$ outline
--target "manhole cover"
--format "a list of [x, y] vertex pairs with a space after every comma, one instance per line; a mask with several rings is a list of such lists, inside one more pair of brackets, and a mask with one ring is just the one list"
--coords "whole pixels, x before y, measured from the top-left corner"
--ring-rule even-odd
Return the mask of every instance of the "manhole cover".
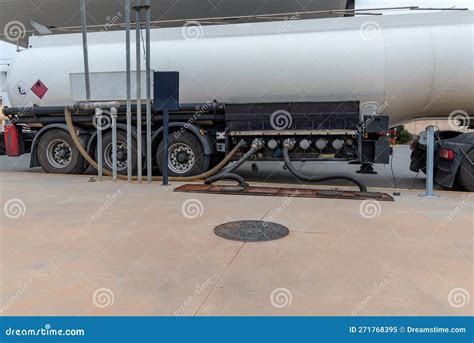
[[285, 237], [289, 234], [289, 229], [279, 224], [263, 221], [237, 221], [219, 225], [215, 228], [214, 232], [219, 236], [226, 239], [247, 242], [259, 242], [275, 240]]

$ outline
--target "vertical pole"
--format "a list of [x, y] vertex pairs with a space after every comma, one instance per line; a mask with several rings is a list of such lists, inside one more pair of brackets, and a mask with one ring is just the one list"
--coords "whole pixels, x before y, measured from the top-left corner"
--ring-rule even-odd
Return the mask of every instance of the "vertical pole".
[[136, 103], [137, 107], [137, 166], [138, 169], [137, 178], [138, 183], [142, 183], [142, 131], [141, 108], [141, 44], [141, 12], [139, 6], [136, 9], [136, 83], [137, 99]]
[[81, 0], [80, 2], [81, 24], [82, 30], [83, 52], [84, 64], [85, 80], [85, 84], [87, 101], [90, 101], [91, 97], [90, 96], [90, 81], [89, 72], [88, 49], [87, 36], [86, 13], [86, 7], [85, 0]]
[[151, 64], [150, 55], [151, 57], [150, 49], [151, 45], [150, 30], [151, 15], [150, 14], [150, 8], [149, 6], [145, 8], [146, 16], [146, 94], [147, 98], [146, 107], [146, 124], [147, 158], [147, 179], [148, 183], [152, 183], [152, 141], [151, 143], [152, 135], [152, 129], [151, 106]]
[[117, 181], [117, 111], [118, 113], [117, 108], [113, 107], [110, 110], [111, 114], [112, 124], [112, 161], [113, 165], [112, 169], [113, 173], [113, 179], [116, 183]]
[[168, 141], [169, 133], [169, 113], [168, 109], [164, 109], [163, 112], [163, 150], [162, 154], [163, 160], [162, 166], [163, 164], [163, 170], [162, 174], [163, 180], [163, 185], [166, 186], [169, 184], [168, 179], [168, 157], [169, 153], [168, 151], [169, 139]]
[[98, 108], [97, 107], [95, 111], [96, 117], [97, 139], [97, 153], [98, 173], [98, 177], [100, 181], [102, 181], [103, 175], [103, 157], [102, 136], [102, 109]]
[[433, 190], [434, 166], [434, 135], [435, 127], [430, 125], [426, 128], [427, 138], [427, 150], [426, 173], [426, 192], [425, 197], [435, 197]]
[[132, 125], [131, 102], [131, 72], [130, 49], [130, 33], [131, 11], [131, 0], [125, 0], [126, 38], [126, 94], [127, 98], [126, 103], [127, 134], [127, 170], [128, 182], [131, 183], [132, 181], [132, 162], [133, 158], [132, 153]]

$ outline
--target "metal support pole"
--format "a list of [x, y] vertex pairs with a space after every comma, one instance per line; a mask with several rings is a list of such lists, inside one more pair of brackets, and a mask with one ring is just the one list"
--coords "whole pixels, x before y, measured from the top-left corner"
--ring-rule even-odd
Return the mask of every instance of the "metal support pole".
[[113, 173], [113, 179], [116, 183], [117, 181], [117, 115], [118, 111], [117, 108], [113, 107], [110, 110], [112, 122], [112, 161], [113, 165], [112, 169]]
[[164, 109], [163, 112], [163, 149], [162, 153], [163, 161], [162, 166], [163, 164], [162, 178], [163, 176], [163, 186], [167, 186], [169, 184], [168, 179], [168, 154], [169, 156], [168, 147], [169, 143], [168, 139], [169, 135], [169, 113], [168, 109]]
[[86, 12], [86, 7], [85, 0], [81, 0], [80, 2], [81, 24], [82, 30], [83, 52], [84, 64], [85, 80], [86, 96], [89, 102], [91, 98], [90, 93], [90, 81], [89, 72], [88, 49], [87, 37]]
[[147, 150], [146, 154], [147, 158], [147, 179], [148, 183], [152, 183], [152, 134], [151, 93], [151, 78], [150, 49], [151, 45], [150, 38], [150, 25], [151, 20], [150, 7], [145, 7], [146, 19], [146, 94], [147, 98], [146, 103], [146, 134]]
[[128, 182], [131, 183], [132, 181], [132, 157], [132, 125], [131, 102], [131, 72], [130, 49], [130, 33], [131, 11], [131, 0], [125, 0], [125, 9], [126, 31], [126, 94], [127, 98], [126, 103], [126, 109], [127, 131], [127, 170]]
[[137, 179], [138, 183], [142, 183], [142, 130], [141, 107], [141, 43], [141, 12], [139, 7], [136, 10], [136, 80], [137, 102], [136, 100], [137, 108], [137, 170]]
[[426, 171], [426, 193], [421, 196], [433, 198], [437, 196], [433, 193], [434, 165], [434, 148], [435, 142], [434, 140], [435, 126], [429, 126], [426, 128], [427, 140], [427, 148]]
[[100, 181], [102, 181], [103, 173], [103, 157], [102, 136], [102, 109], [97, 107], [95, 111], [96, 117], [97, 141], [97, 154], [98, 172], [98, 176]]

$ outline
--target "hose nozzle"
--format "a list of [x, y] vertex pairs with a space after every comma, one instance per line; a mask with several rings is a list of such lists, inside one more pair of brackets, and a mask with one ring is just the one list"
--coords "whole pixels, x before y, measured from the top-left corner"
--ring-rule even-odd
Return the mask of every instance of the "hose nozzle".
[[296, 141], [292, 138], [287, 138], [283, 143], [283, 148], [287, 148], [288, 150], [292, 150], [294, 149], [296, 145]]
[[261, 150], [264, 146], [264, 141], [261, 139], [257, 139], [259, 138], [255, 139], [254, 139], [252, 143], [251, 148], [257, 151]]

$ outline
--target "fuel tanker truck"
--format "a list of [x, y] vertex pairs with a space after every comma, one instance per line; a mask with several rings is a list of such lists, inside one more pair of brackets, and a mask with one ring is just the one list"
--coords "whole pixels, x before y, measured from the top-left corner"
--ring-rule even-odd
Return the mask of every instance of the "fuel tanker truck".
[[[389, 164], [391, 153], [389, 128], [416, 119], [447, 118], [454, 113], [468, 118], [474, 111], [473, 27], [474, 15], [473, 11], [446, 11], [428, 13], [298, 20], [203, 26], [190, 22], [182, 27], [151, 29], [151, 68], [153, 72], [179, 71], [179, 108], [170, 112], [169, 171], [171, 176], [188, 177], [205, 173], [231, 152], [234, 160], [246, 155], [245, 147], [253, 149], [249, 160], [281, 160], [285, 158], [297, 161], [338, 161], [360, 163], [366, 172], [375, 164]], [[48, 173], [83, 173], [89, 165], [72, 141], [65, 121], [64, 110], [66, 106], [86, 100], [85, 77], [81, 34], [30, 36], [28, 48], [21, 51], [8, 70], [7, 91], [12, 106], [2, 110], [13, 124], [5, 135], [7, 154], [15, 156], [31, 150], [31, 167], [40, 166]], [[120, 174], [127, 173], [125, 35], [123, 31], [88, 33], [91, 101], [118, 101], [117, 167]], [[92, 157], [103, 154], [104, 168], [112, 171], [112, 135], [107, 124], [103, 128], [103, 152], [98, 151], [94, 110], [79, 110], [72, 113], [72, 123], [83, 147]], [[158, 170], [162, 171], [163, 112], [156, 106], [152, 106], [152, 156], [143, 156], [143, 161], [150, 157]], [[34, 140], [26, 145], [22, 136], [22, 126], [37, 131]], [[132, 148], [136, 152], [138, 131], [145, 129], [139, 124], [133, 127]], [[132, 160], [134, 173], [141, 167], [134, 152]], [[152, 75], [154, 93], [163, 85]], [[472, 145], [463, 157], [474, 159]], [[134, 105], [131, 110], [134, 124], [138, 107]], [[144, 60], [141, 80], [146, 79]], [[137, 90], [133, 86], [132, 98], [137, 99]], [[132, 70], [132, 86], [138, 74]], [[464, 163], [460, 152], [458, 167]], [[132, 47], [132, 67], [136, 53]], [[438, 132], [438, 138], [443, 140], [443, 132]]]

